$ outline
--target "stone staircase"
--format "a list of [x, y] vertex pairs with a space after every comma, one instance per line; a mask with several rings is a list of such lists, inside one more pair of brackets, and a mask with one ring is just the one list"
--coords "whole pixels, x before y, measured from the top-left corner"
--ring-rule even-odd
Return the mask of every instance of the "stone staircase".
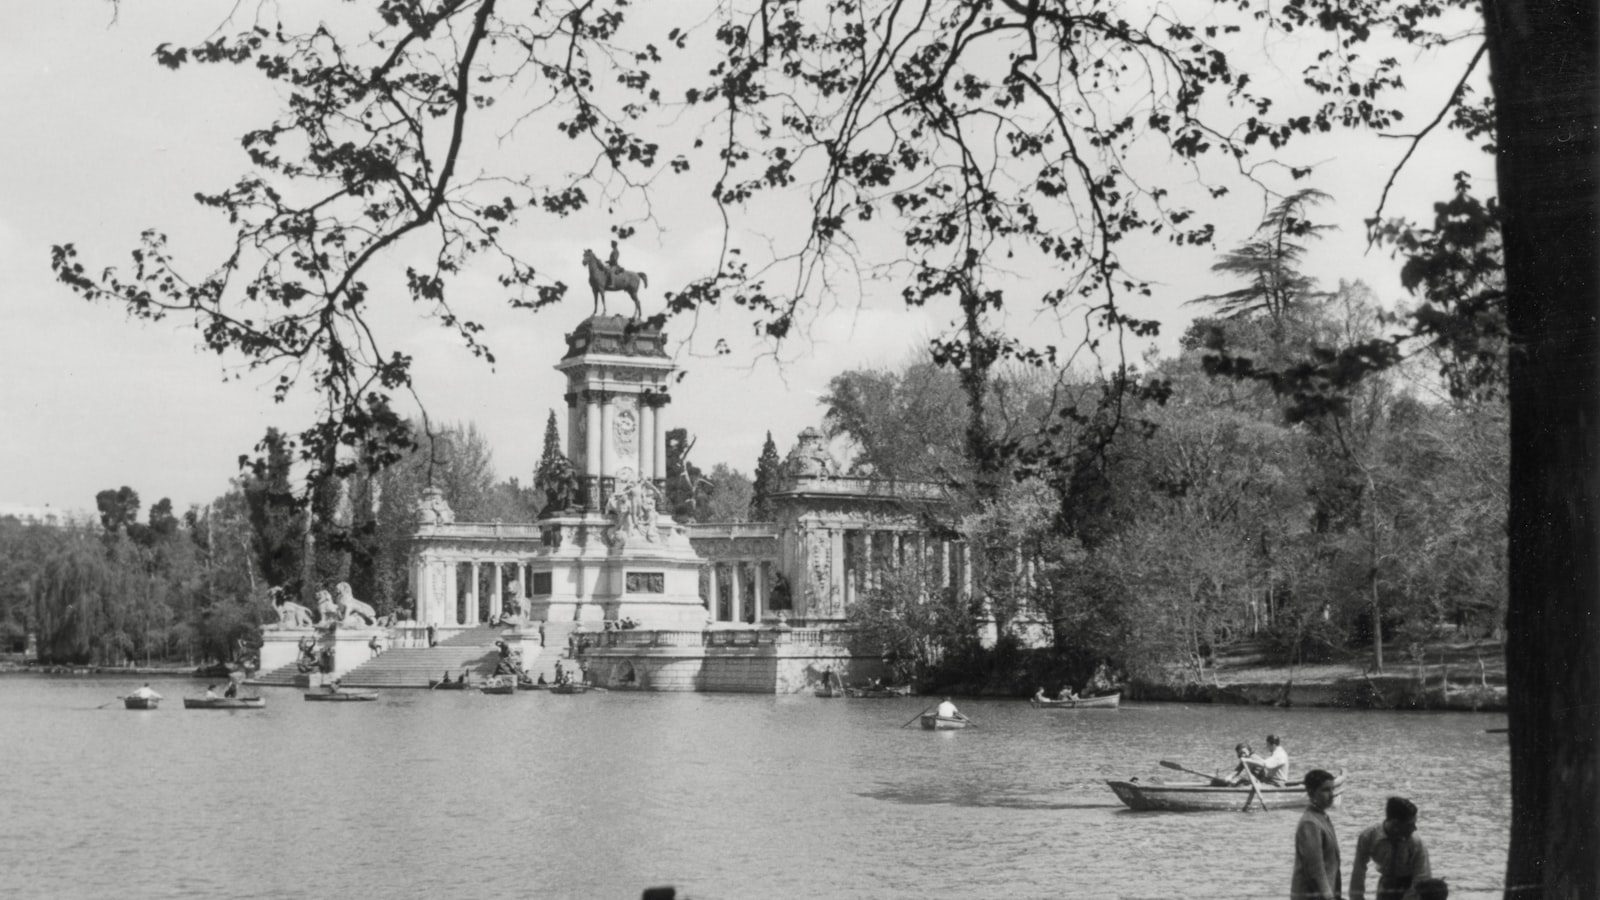
[[481, 681], [494, 671], [499, 656], [493, 644], [501, 635], [501, 629], [485, 625], [458, 632], [431, 648], [399, 648], [387, 650], [348, 672], [341, 679], [346, 687], [377, 688], [393, 688], [404, 687], [427, 688], [430, 680], [438, 680], [448, 671], [454, 680], [465, 670], [473, 681]]
[[[430, 648], [398, 648], [390, 649], [344, 673], [340, 682], [348, 687], [427, 688], [430, 679], [439, 679], [447, 670], [453, 679], [459, 678], [463, 670], [469, 671], [472, 680], [481, 680], [493, 672], [499, 656], [493, 644], [501, 635], [501, 629], [484, 625], [458, 632]], [[268, 672], [259, 673], [249, 683], [270, 686], [292, 686], [305, 684], [296, 664], [291, 663]]]

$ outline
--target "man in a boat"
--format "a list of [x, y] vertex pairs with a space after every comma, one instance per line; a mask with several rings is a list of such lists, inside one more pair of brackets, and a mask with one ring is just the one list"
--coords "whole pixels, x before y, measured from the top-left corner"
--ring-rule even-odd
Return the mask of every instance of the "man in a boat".
[[1035, 701], [1044, 702], [1049, 700], [1042, 685], [1037, 688], [1037, 690], [1033, 698]]
[[1273, 733], [1266, 736], [1268, 754], [1264, 757], [1253, 755], [1245, 759], [1245, 764], [1250, 766], [1257, 779], [1275, 786], [1285, 786], [1288, 782], [1289, 759], [1279, 737]]
[[944, 718], [956, 718], [960, 717], [959, 711], [948, 696], [943, 698], [936, 711], [938, 716]]
[[1079, 698], [1073, 689], [1068, 685], [1064, 684], [1060, 690], [1057, 697], [1058, 700], [1078, 700]]
[[204, 698], [210, 700], [219, 699], [215, 689], [217, 685], [211, 684], [206, 687]]
[[1239, 784], [1247, 780], [1248, 760], [1254, 756], [1253, 748], [1249, 744], [1241, 742], [1236, 745], [1235, 749], [1237, 764], [1232, 774], [1227, 779], [1214, 779], [1213, 786], [1231, 786]]
[[1370, 862], [1378, 871], [1375, 900], [1414, 900], [1419, 895], [1413, 889], [1415, 882], [1431, 877], [1428, 854], [1421, 840], [1415, 836], [1418, 811], [1416, 805], [1406, 798], [1391, 796], [1386, 801], [1385, 820], [1362, 831], [1358, 838], [1349, 895], [1350, 900], [1365, 900], [1366, 873]]
[[153, 699], [157, 700], [162, 699], [160, 695], [150, 687], [148, 683], [144, 683], [140, 688], [132, 692], [132, 696], [143, 699]]
[[336, 678], [324, 685], [325, 691], [330, 694], [335, 694], [340, 692], [342, 686], [341, 683], [341, 679]]

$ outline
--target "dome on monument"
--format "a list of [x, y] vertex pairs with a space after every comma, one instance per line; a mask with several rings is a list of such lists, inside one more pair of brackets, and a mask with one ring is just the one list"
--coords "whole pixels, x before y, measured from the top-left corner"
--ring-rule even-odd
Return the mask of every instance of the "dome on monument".
[[827, 447], [826, 440], [818, 430], [812, 427], [808, 427], [800, 432], [796, 444], [789, 453], [784, 464], [785, 473], [792, 477], [806, 477], [835, 476], [839, 474], [839, 467]]

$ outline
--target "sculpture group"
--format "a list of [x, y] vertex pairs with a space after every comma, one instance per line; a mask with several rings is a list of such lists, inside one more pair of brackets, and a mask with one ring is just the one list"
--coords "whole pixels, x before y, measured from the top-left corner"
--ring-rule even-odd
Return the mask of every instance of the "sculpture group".
[[608, 502], [607, 509], [612, 517], [612, 543], [616, 545], [632, 536], [643, 537], [646, 541], [655, 542], [660, 538], [658, 524], [659, 514], [657, 502], [661, 495], [660, 490], [648, 479], [637, 477], [619, 478], [617, 486]]
[[278, 620], [276, 628], [296, 628], [313, 627], [325, 629], [340, 625], [351, 627], [370, 626], [376, 624], [378, 617], [373, 607], [355, 598], [348, 582], [341, 582], [336, 586], [337, 600], [326, 590], [319, 590], [316, 595], [318, 603], [316, 616], [305, 606], [283, 597], [280, 588], [271, 589]]

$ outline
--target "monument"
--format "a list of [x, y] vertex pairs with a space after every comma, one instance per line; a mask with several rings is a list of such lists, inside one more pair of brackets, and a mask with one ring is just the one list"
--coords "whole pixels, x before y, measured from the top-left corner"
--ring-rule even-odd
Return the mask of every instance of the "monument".
[[646, 629], [703, 629], [707, 615], [698, 591], [701, 560], [690, 545], [685, 529], [659, 508], [666, 488], [665, 409], [671, 400], [667, 387], [676, 368], [665, 352], [665, 339], [659, 328], [620, 316], [590, 316], [567, 336], [567, 353], [555, 367], [566, 376], [568, 459], [573, 463], [573, 487], [564, 509], [548, 509], [538, 523], [542, 547], [530, 564], [529, 619], [550, 622], [570, 622], [593, 625], [630, 617]]

